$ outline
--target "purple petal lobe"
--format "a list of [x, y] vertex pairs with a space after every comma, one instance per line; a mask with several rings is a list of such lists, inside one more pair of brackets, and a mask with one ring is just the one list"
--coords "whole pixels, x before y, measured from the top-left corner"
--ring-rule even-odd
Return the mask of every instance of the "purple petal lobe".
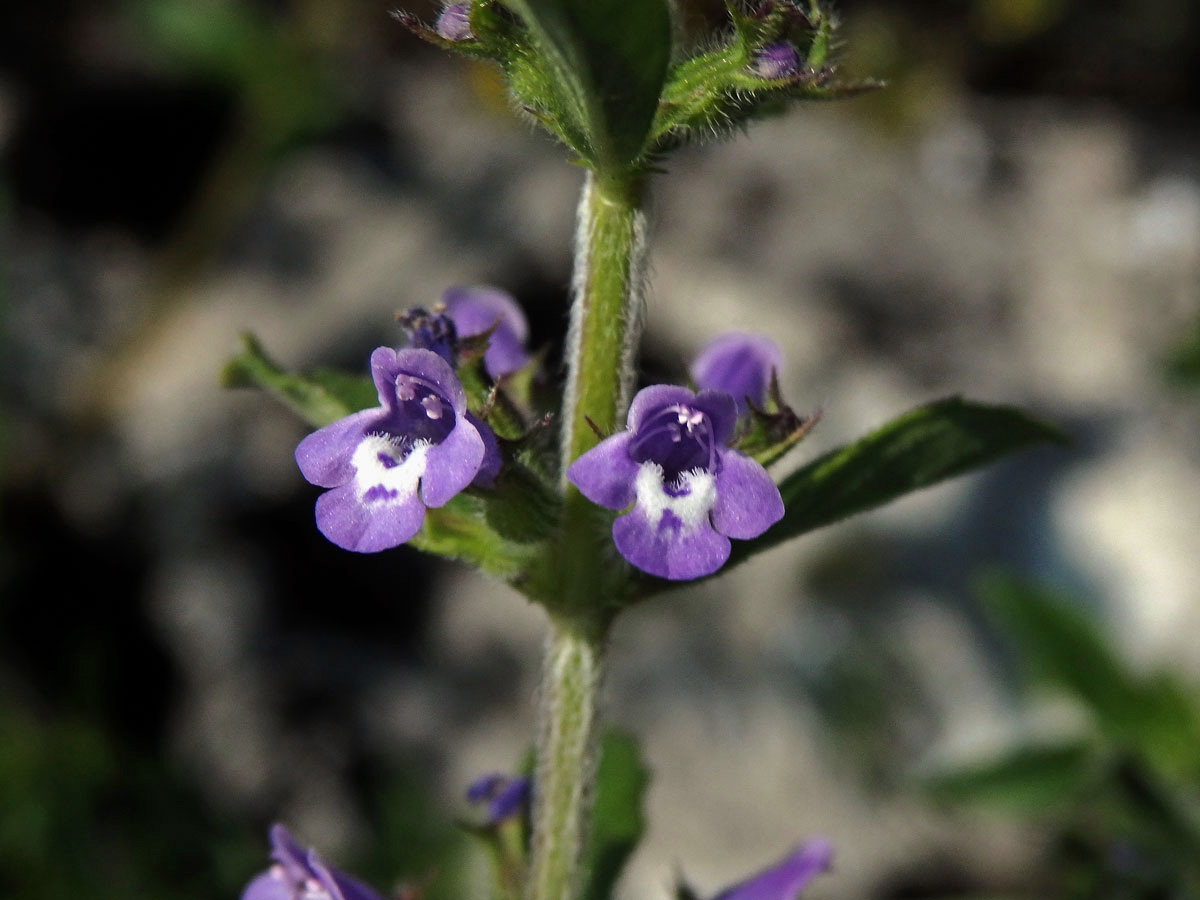
[[465, 417], [470, 424], [476, 428], [484, 444], [484, 454], [477, 473], [471, 483], [476, 486], [487, 488], [492, 487], [500, 471], [502, 464], [502, 458], [498, 442], [491, 428], [485, 423], [481, 421], [472, 413], [468, 412]]
[[[310, 850], [308, 854], [308, 863], [316, 883], [328, 893], [330, 900], [380, 900], [379, 895], [361, 882], [331, 866], [327, 866], [319, 857], [315, 850]], [[309, 895], [303, 894], [296, 900], [309, 900]]]
[[440, 443], [427, 447], [427, 461], [421, 481], [421, 498], [427, 507], [441, 507], [471, 483], [478, 473], [485, 454], [485, 443], [478, 430], [464, 416], [446, 438]]
[[452, 287], [443, 294], [442, 301], [460, 336], [469, 337], [482, 334], [494, 327], [484, 359], [485, 368], [493, 379], [523, 368], [531, 360], [523, 347], [528, 338], [528, 324], [520, 307], [507, 292], [491, 287]]
[[629, 448], [633, 435], [629, 432], [622, 432], [606, 439], [578, 458], [567, 470], [567, 479], [573, 484], [592, 502], [609, 509], [623, 509], [635, 500], [635, 482], [638, 472], [638, 464], [630, 457]]
[[686, 473], [675, 483], [664, 486], [661, 468], [648, 461], [639, 468], [636, 478], [636, 502], [634, 508], [613, 523], [613, 537], [618, 550], [630, 563], [648, 573], [672, 580], [687, 580], [710, 574], [720, 568], [729, 556], [730, 544], [728, 538], [714, 531], [708, 518], [716, 499], [715, 478], [707, 472], [695, 471]]
[[397, 403], [397, 378], [402, 375], [411, 380], [424, 383], [450, 405], [456, 415], [463, 415], [466, 410], [466, 396], [462, 386], [449, 363], [432, 351], [420, 348], [405, 348], [397, 351], [387, 347], [379, 347], [373, 353], [371, 359], [372, 372], [383, 405], [394, 408]]
[[334, 487], [343, 484], [353, 476], [352, 457], [363, 437], [386, 416], [382, 409], [372, 409], [359, 412], [323, 427], [304, 438], [296, 448], [295, 458], [302, 474], [307, 481], [321, 487]]
[[531, 790], [531, 782], [530, 778], [492, 773], [477, 778], [467, 789], [467, 800], [474, 804], [487, 803], [487, 824], [496, 825], [520, 813], [528, 806]]
[[497, 824], [519, 814], [527, 807], [531, 792], [531, 784], [530, 779], [522, 777], [516, 777], [509, 780], [491, 801], [488, 807], [488, 819], [491, 824]]
[[282, 873], [286, 881], [298, 883], [311, 875], [306, 862], [306, 852], [292, 837], [284, 825], [276, 823], [270, 828], [269, 837], [272, 849], [270, 858], [282, 868]]
[[727, 444], [732, 437], [737, 423], [738, 410], [733, 397], [726, 392], [715, 390], [701, 390], [690, 405], [694, 408], [704, 413], [709, 419], [716, 441], [722, 445]]
[[273, 865], [269, 870], [253, 879], [242, 894], [242, 900], [380, 900], [379, 895], [362, 883], [323, 863], [314, 850], [304, 851], [292, 838], [283, 826], [275, 824], [270, 831]]
[[635, 432], [642, 428], [643, 421], [647, 415], [656, 413], [665, 407], [675, 405], [687, 405], [695, 399], [695, 394], [687, 388], [670, 385], [652, 385], [639, 391], [632, 401], [627, 418], [628, 427]]
[[331, 542], [345, 549], [357, 552], [376, 552], [394, 547], [411, 539], [421, 527], [425, 508], [414, 492], [406, 497], [392, 496], [385, 485], [370, 485], [360, 494], [355, 482], [322, 493], [316, 503], [316, 520], [318, 528]]
[[763, 533], [784, 515], [784, 507], [778, 488], [764, 468], [754, 460], [733, 450], [726, 450], [722, 457], [722, 466], [715, 479], [717, 499], [712, 512], [712, 524], [718, 532], [736, 539], [751, 539]]
[[508, 776], [498, 773], [489, 773], [475, 779], [467, 788], [466, 797], [469, 803], [475, 804], [489, 801], [501, 790], [508, 780]]
[[815, 876], [827, 870], [831, 866], [833, 850], [829, 842], [822, 839], [814, 839], [799, 847], [777, 863], [745, 881], [721, 892], [714, 900], [793, 900]]
[[778, 345], [766, 336], [736, 332], [718, 336], [697, 355], [690, 368], [691, 375], [698, 388], [723, 391], [732, 395], [737, 403], [739, 414], [747, 412], [746, 399], [760, 407], [764, 403], [772, 371], [782, 371], [783, 357]]
[[248, 884], [241, 896], [241, 900], [294, 900], [294, 891], [281, 873], [274, 869], [257, 876]]

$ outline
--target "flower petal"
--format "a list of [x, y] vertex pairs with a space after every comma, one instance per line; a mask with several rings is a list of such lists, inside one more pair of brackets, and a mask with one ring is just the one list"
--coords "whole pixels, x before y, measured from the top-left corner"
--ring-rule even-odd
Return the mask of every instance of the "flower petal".
[[428, 447], [424, 473], [421, 479], [421, 498], [427, 507], [441, 507], [470, 484], [480, 470], [485, 454], [485, 442], [474, 425], [463, 415], [443, 441]]
[[509, 780], [509, 776], [497, 772], [485, 774], [475, 779], [468, 787], [465, 795], [468, 802], [474, 804], [490, 801], [504, 786]]
[[721, 455], [721, 464], [716, 477], [716, 502], [712, 511], [712, 524], [717, 531], [732, 538], [751, 539], [763, 533], [784, 515], [784, 507], [779, 490], [765, 469], [753, 459], [727, 448]]
[[478, 335], [495, 326], [483, 361], [490, 377], [497, 378], [523, 368], [531, 359], [523, 347], [528, 337], [528, 325], [522, 309], [506, 291], [488, 287], [452, 287], [444, 292], [442, 301], [460, 336], [467, 337]]
[[489, 803], [488, 810], [488, 820], [490, 824], [497, 824], [521, 813], [529, 803], [532, 786], [531, 779], [524, 777], [514, 777], [508, 781]]
[[632, 432], [626, 431], [609, 437], [582, 455], [571, 464], [566, 473], [567, 479], [573, 484], [592, 502], [610, 509], [623, 509], [635, 500], [635, 482], [639, 467], [630, 457], [628, 449], [633, 436]]
[[627, 419], [629, 430], [637, 431], [645, 418], [658, 412], [665, 407], [677, 404], [691, 404], [695, 398], [695, 393], [686, 388], [672, 385], [653, 385], [642, 389], [638, 392], [631, 403]]
[[833, 850], [829, 842], [822, 839], [814, 839], [799, 847], [774, 865], [745, 881], [723, 891], [713, 900], [793, 900], [815, 876], [827, 870], [831, 866]]
[[268, 833], [272, 849], [270, 858], [282, 867], [285, 882], [300, 883], [311, 874], [306, 862], [306, 852], [292, 837], [286, 827], [279, 823], [274, 823]]
[[764, 402], [772, 371], [781, 371], [783, 363], [783, 355], [777, 344], [766, 336], [739, 332], [733, 332], [716, 337], [697, 355], [690, 368], [692, 378], [698, 388], [722, 391], [733, 395], [740, 415], [746, 412], [746, 399], [760, 407]]
[[268, 871], [257, 876], [247, 885], [241, 896], [241, 900], [294, 900], [294, 890], [284, 878], [272, 871]]
[[295, 451], [295, 459], [304, 478], [312, 484], [322, 487], [336, 487], [347, 483], [353, 476], [354, 470], [350, 460], [365, 435], [387, 416], [386, 410], [377, 408], [358, 412], [328, 425], [307, 436], [300, 442]]
[[469, 40], [473, 37], [470, 30], [469, 13], [471, 4], [467, 2], [459, 2], [451, 4], [444, 9], [436, 21], [435, 29], [439, 36], [447, 40], [456, 42]]
[[391, 413], [397, 409], [397, 403], [395, 382], [398, 375], [403, 374], [421, 379], [434, 385], [444, 400], [449, 401], [457, 416], [463, 416], [466, 411], [466, 399], [465, 392], [451, 366], [435, 352], [421, 348], [405, 348], [397, 351], [389, 347], [379, 347], [372, 353], [371, 360], [372, 375], [382, 403]]
[[502, 466], [502, 458], [498, 442], [490, 427], [478, 419], [473, 413], [467, 412], [466, 417], [467, 421], [476, 428], [484, 444], [484, 454], [478, 470], [472, 482], [475, 486], [487, 488], [492, 486]]
[[618, 550], [628, 562], [647, 573], [671, 580], [686, 580], [702, 577], [718, 570], [728, 558], [731, 547], [729, 539], [715, 532], [706, 521], [688, 532], [682, 525], [681, 519], [668, 509], [660, 511], [653, 522], [639, 505], [629, 512], [617, 518], [613, 525], [613, 537]]
[[332, 900], [382, 900], [377, 893], [361, 882], [333, 867], [325, 865], [315, 850], [309, 850], [307, 861], [317, 881], [328, 893]]
[[738, 411], [733, 396], [723, 391], [711, 390], [701, 390], [690, 404], [694, 409], [702, 411], [710, 421], [716, 441], [722, 445], [727, 444], [733, 435], [737, 423]]
[[357, 483], [352, 482], [323, 493], [316, 501], [316, 522], [319, 530], [333, 543], [345, 549], [357, 552], [376, 552], [403, 544], [414, 536], [422, 524], [425, 508], [415, 491], [410, 495], [372, 501], [372, 493], [389, 490], [383, 485], [373, 486], [361, 494]]

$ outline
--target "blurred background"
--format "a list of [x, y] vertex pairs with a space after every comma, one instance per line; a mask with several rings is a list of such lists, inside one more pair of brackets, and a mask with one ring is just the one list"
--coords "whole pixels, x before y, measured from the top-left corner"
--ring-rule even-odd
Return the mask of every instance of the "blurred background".
[[[815, 885], [812, 897], [1199, 897], [1200, 663], [1200, 12], [1192, 0], [842, 0], [845, 70], [889, 79], [888, 90], [841, 104], [804, 106], [733, 143], [685, 149], [654, 182], [645, 377], [679, 379], [702, 343], [724, 329], [767, 331], [785, 350], [784, 392], [798, 410], [823, 407], [825, 419], [789, 462], [799, 465], [920, 403], [952, 393], [1026, 406], [1071, 434], [1070, 448], [1039, 450], [796, 542], [718, 580], [632, 610], [614, 634], [607, 702], [610, 719], [639, 736], [652, 773], [648, 833], [621, 886], [625, 898], [667, 898], [680, 871], [703, 897], [772, 860], [805, 835], [826, 834], [838, 848], [836, 873]], [[311, 523], [314, 497], [290, 458], [304, 426], [261, 394], [221, 390], [218, 373], [248, 329], [287, 367], [338, 366], [358, 373], [376, 344], [400, 342], [394, 311], [434, 303], [449, 284], [494, 283], [518, 297], [553, 368], [566, 318], [572, 220], [581, 175], [549, 141], [510, 114], [494, 73], [411, 40], [377, 0], [45, 1], [6, 8], [0, 50], [0, 896], [19, 898], [232, 898], [265, 862], [265, 827], [275, 819], [382, 889], [423, 886], [432, 897], [483, 895], [486, 871], [450, 824], [475, 773], [515, 768], [529, 744], [543, 616], [503, 586], [403, 549], [363, 559], [326, 544]], [[703, 42], [720, 4], [680, 3], [681, 42]]]

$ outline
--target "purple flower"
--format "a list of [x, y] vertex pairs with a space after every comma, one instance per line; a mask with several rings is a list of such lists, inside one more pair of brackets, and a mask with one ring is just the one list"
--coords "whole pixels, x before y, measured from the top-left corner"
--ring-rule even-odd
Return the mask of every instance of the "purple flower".
[[777, 344], [766, 336], [739, 332], [732, 332], [717, 337], [698, 354], [691, 365], [690, 374], [697, 387], [703, 390], [719, 390], [731, 394], [737, 402], [739, 415], [745, 415], [748, 402], [761, 407], [764, 403], [773, 372], [782, 371], [783, 355]]
[[746, 880], [719, 893], [714, 900], [794, 900], [810, 881], [817, 875], [828, 870], [831, 864], [833, 851], [828, 841], [821, 839], [813, 839], [800, 846], [777, 863]]
[[757, 51], [750, 67], [753, 74], [766, 80], [776, 80], [794, 78], [800, 72], [800, 59], [798, 49], [790, 43], [779, 42], [764, 46]]
[[487, 825], [497, 825], [519, 814], [528, 806], [531, 790], [531, 782], [530, 778], [492, 773], [478, 778], [469, 786], [466, 795], [468, 801], [473, 804], [487, 803]]
[[435, 28], [437, 34], [445, 40], [458, 42], [472, 39], [469, 20], [470, 2], [457, 2], [446, 6], [436, 21]]
[[737, 419], [736, 404], [728, 393], [702, 390], [698, 395], [683, 387], [658, 385], [642, 389], [633, 400], [627, 419], [627, 430], [609, 437], [577, 459], [567, 470], [567, 477], [591, 501], [611, 509], [633, 508], [613, 522], [613, 535], [617, 549], [632, 565], [649, 573], [675, 581], [708, 576], [722, 566], [730, 554], [730, 538], [745, 539], [755, 538], [783, 516], [784, 508], [778, 489], [760, 464], [727, 446]]
[[444, 313], [432, 312], [420, 307], [414, 307], [397, 316], [397, 320], [408, 333], [410, 347], [431, 350], [453, 367], [457, 364], [457, 330], [452, 319]]
[[295, 842], [284, 826], [275, 823], [270, 831], [272, 865], [269, 870], [254, 878], [244, 890], [241, 900], [380, 900], [380, 896], [367, 886], [334, 868], [324, 865], [313, 849], [306, 851]]
[[498, 472], [500, 460], [496, 439], [487, 427], [467, 411], [465, 393], [448, 362], [426, 349], [393, 350], [383, 346], [372, 352], [371, 367], [380, 402], [379, 408], [358, 412], [318, 430], [301, 441], [294, 454], [302, 474], [311, 483], [328, 489], [316, 502], [317, 528], [336, 545], [356, 552], [376, 552], [402, 544], [414, 536], [422, 524], [426, 507], [440, 507], [473, 482], [488, 485]]
[[484, 366], [494, 380], [523, 368], [531, 360], [523, 348], [528, 336], [528, 325], [521, 308], [506, 291], [489, 287], [451, 287], [444, 292], [442, 299], [446, 315], [452, 320], [460, 339], [483, 334], [494, 327], [484, 359]]

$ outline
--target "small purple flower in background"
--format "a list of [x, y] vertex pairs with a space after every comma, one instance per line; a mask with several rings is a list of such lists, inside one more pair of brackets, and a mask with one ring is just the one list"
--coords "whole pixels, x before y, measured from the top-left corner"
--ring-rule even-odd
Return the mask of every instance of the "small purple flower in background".
[[414, 348], [432, 350], [454, 368], [457, 364], [457, 329], [452, 319], [443, 312], [432, 312], [420, 307], [414, 307], [397, 316], [397, 320], [408, 333], [409, 345]]
[[442, 298], [446, 315], [452, 320], [460, 338], [467, 338], [483, 334], [494, 326], [484, 358], [484, 364], [489, 376], [496, 379], [521, 369], [529, 362], [530, 358], [523, 348], [528, 338], [528, 324], [520, 307], [508, 293], [500, 289], [487, 287], [452, 287], [445, 291]]
[[829, 842], [822, 839], [813, 839], [800, 846], [777, 863], [746, 880], [719, 893], [713, 900], [794, 900], [815, 876], [828, 870], [832, 861], [833, 850]]
[[768, 80], [776, 80], [795, 77], [800, 72], [800, 59], [798, 49], [790, 43], [780, 42], [765, 46], [758, 50], [750, 67], [752, 72], [759, 77]]
[[761, 408], [764, 404], [773, 373], [782, 371], [783, 355], [777, 344], [768, 337], [749, 333], [733, 332], [716, 337], [695, 357], [690, 369], [691, 377], [699, 389], [723, 391], [732, 395], [737, 402], [739, 415], [747, 413], [747, 401]]
[[487, 822], [489, 826], [498, 824], [522, 813], [528, 807], [531, 791], [531, 783], [530, 778], [493, 773], [479, 777], [467, 788], [466, 797], [471, 804], [487, 804]]
[[272, 867], [254, 878], [244, 890], [241, 900], [380, 900], [380, 896], [367, 886], [334, 868], [323, 864], [313, 849], [306, 851], [295, 842], [284, 826], [277, 824], [270, 829]]
[[642, 389], [631, 403], [625, 431], [609, 437], [577, 459], [567, 470], [567, 477], [591, 501], [609, 509], [633, 508], [615, 520], [612, 533], [618, 550], [633, 566], [654, 575], [673, 580], [693, 579], [713, 573], [723, 565], [731, 552], [730, 538], [749, 539], [758, 536], [783, 516], [784, 507], [777, 487], [760, 464], [727, 446], [737, 420], [737, 408], [731, 395], [711, 390], [694, 394], [686, 388], [660, 385]]
[[382, 346], [372, 353], [371, 367], [380, 402], [379, 408], [361, 411], [318, 430], [301, 441], [294, 454], [302, 474], [311, 483], [329, 489], [316, 500], [316, 519], [319, 530], [338, 547], [359, 552], [377, 552], [407, 542], [421, 527], [426, 507], [440, 507], [473, 482], [487, 485], [499, 471], [500, 457], [496, 440], [487, 427], [467, 411], [465, 393], [448, 362], [426, 349], [393, 350]]
[[446, 6], [436, 21], [435, 28], [437, 34], [445, 40], [454, 41], [464, 41], [472, 38], [469, 18], [470, 2], [457, 2]]

